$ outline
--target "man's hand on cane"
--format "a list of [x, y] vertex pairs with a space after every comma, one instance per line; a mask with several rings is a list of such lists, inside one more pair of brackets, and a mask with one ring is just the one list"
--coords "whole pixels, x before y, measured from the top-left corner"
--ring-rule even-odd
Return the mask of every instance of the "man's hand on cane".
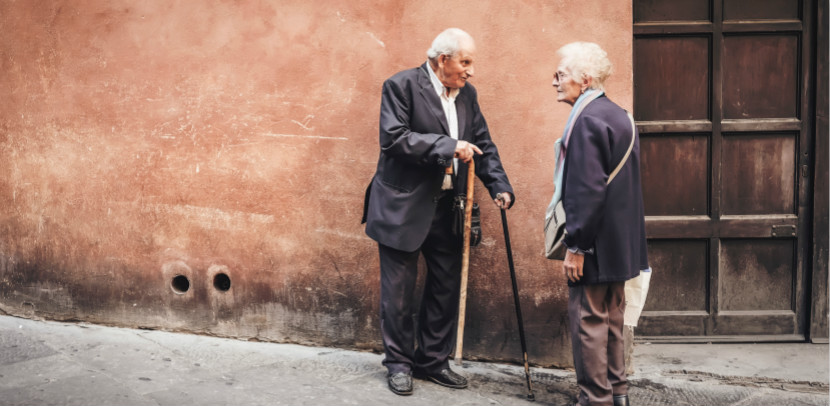
[[[462, 140], [459, 140], [456, 146], [454, 157], [466, 163], [467, 163], [477, 154], [479, 155], [484, 153], [475, 145]], [[497, 193], [494, 203], [501, 209], [509, 209], [512, 205], [512, 194], [508, 192]]]
[[463, 140], [458, 140], [454, 154], [454, 158], [457, 158], [463, 162], [468, 163], [472, 159], [475, 154], [480, 155], [484, 153], [475, 145]]
[[503, 192], [497, 194], [494, 200], [495, 203], [500, 209], [505, 210], [509, 209], [512, 205], [512, 199], [513, 195], [508, 192]]

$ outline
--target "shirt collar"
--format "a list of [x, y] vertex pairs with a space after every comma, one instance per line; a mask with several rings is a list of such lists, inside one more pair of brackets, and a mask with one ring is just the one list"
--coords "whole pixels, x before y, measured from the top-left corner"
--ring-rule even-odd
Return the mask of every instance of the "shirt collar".
[[449, 96], [444, 96], [446, 88], [444, 86], [433, 70], [428, 60], [427, 62], [428, 72], [430, 81], [439, 97], [445, 97], [450, 100], [454, 100], [459, 93], [460, 89], [450, 89]]

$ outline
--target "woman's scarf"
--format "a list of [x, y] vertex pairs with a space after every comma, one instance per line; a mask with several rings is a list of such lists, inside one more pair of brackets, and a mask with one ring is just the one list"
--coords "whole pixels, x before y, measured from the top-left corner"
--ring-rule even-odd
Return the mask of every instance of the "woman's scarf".
[[562, 187], [564, 162], [570, 135], [573, 129], [573, 125], [576, 120], [583, 110], [590, 102], [603, 95], [603, 91], [595, 89], [589, 89], [582, 94], [576, 101], [570, 113], [564, 129], [563, 136], [554, 143], [555, 155], [554, 168], [555, 166], [554, 179], [555, 191], [552, 199], [546, 212], [546, 219], [552, 216], [555, 206], [561, 199], [562, 195], [561, 191]]

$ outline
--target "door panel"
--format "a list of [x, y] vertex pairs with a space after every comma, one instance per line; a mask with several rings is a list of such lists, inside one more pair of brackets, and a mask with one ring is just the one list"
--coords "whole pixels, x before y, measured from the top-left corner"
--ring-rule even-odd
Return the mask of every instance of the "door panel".
[[[708, 136], [679, 134], [648, 134], [641, 137], [640, 144], [642, 177], [651, 181], [643, 184], [645, 211], [651, 215], [706, 215], [708, 211], [709, 147]], [[683, 180], [682, 186], [678, 184], [678, 180]]]
[[[635, 65], [634, 72], [635, 82], [639, 87], [635, 92], [635, 120], [680, 120], [709, 119], [709, 65], [707, 61], [710, 47], [708, 37], [681, 37], [679, 38], [642, 38], [634, 42]], [[683, 92], [677, 92], [678, 88], [682, 88]]]
[[793, 272], [795, 268], [795, 245], [793, 239], [771, 240], [738, 239], [734, 240], [722, 240], [720, 250], [720, 277], [719, 307], [720, 311], [757, 311], [759, 315], [767, 311], [784, 310], [794, 312], [794, 297], [793, 284], [795, 280]]
[[729, 187], [723, 187], [721, 197], [722, 211], [724, 215], [777, 214], [795, 214], [797, 150], [796, 136], [792, 134], [743, 134], [733, 135], [723, 136], [722, 147], [722, 174], [723, 184]]
[[798, 57], [798, 35], [788, 34], [786, 35], [745, 35], [725, 37], [723, 43], [723, 98], [725, 119], [776, 118], [798, 118], [798, 102], [799, 91], [798, 86], [799, 71]]
[[710, 17], [709, 1], [705, 0], [643, 0], [635, 2], [634, 15], [634, 21], [639, 22], [662, 21], [709, 21]]
[[813, 4], [802, 1], [764, 0], [710, 0], [705, 2], [634, 0], [634, 113], [641, 136], [641, 162], [650, 263], [653, 269], [651, 291], [637, 330], [640, 335], [669, 340], [791, 340], [805, 337], [806, 294], [804, 260], [807, 253], [808, 195], [802, 174], [810, 173], [811, 137], [807, 87], [811, 80], [811, 20], [801, 18], [809, 13]]
[[724, 20], [771, 20], [798, 19], [799, 15], [799, 2], [790, 0], [724, 0], [723, 9]]
[[649, 242], [649, 259], [651, 268], [661, 270], [652, 274], [650, 293], [650, 298], [643, 309], [647, 311], [700, 312], [707, 312], [707, 299], [708, 275], [707, 271], [708, 245], [707, 240], [659, 240]]
[[[703, 332], [707, 330], [707, 325], [708, 319], [705, 312], [697, 315], [689, 313], [661, 312], [652, 312], [649, 317], [641, 317], [636, 330], [638, 336], [650, 338], [663, 336], [676, 337], [704, 337]], [[654, 332], [660, 332], [656, 335]]]
[[793, 331], [798, 329], [798, 324], [796, 316], [793, 312], [786, 311], [779, 314], [768, 314], [763, 316], [759, 316], [751, 313], [747, 314], [743, 314], [730, 312], [725, 312], [719, 316], [713, 324], [712, 335], [717, 336], [752, 336], [751, 341], [761, 341], [760, 338], [770, 341], [775, 340], [776, 338], [782, 341], [791, 341], [795, 339], [803, 339], [802, 334], [792, 334]]

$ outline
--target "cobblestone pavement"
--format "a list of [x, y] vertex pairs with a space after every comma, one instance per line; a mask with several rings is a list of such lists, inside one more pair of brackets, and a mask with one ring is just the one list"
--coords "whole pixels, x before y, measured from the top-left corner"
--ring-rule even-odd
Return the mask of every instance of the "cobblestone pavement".
[[[573, 371], [532, 367], [536, 402], [527, 401], [523, 367], [514, 365], [465, 361], [463, 367], [454, 368], [469, 378], [471, 386], [465, 390], [453, 390], [420, 380], [415, 380], [415, 395], [406, 397], [396, 396], [387, 389], [381, 354], [336, 349], [233, 340], [187, 334], [32, 320], [0, 316], [0, 405], [393, 405], [566, 405], [577, 394]], [[826, 345], [800, 344], [783, 344], [772, 347], [751, 347], [712, 345], [703, 349], [714, 364], [720, 358], [726, 368], [730, 359], [740, 360], [743, 353], [762, 350], [774, 360], [763, 362], [756, 353], [752, 357], [754, 366], [740, 363], [726, 374], [698, 360], [686, 360], [673, 356], [695, 357], [688, 346], [676, 348], [656, 344], [636, 347], [638, 373], [631, 378], [630, 396], [633, 405], [828, 405], [828, 354]]]

